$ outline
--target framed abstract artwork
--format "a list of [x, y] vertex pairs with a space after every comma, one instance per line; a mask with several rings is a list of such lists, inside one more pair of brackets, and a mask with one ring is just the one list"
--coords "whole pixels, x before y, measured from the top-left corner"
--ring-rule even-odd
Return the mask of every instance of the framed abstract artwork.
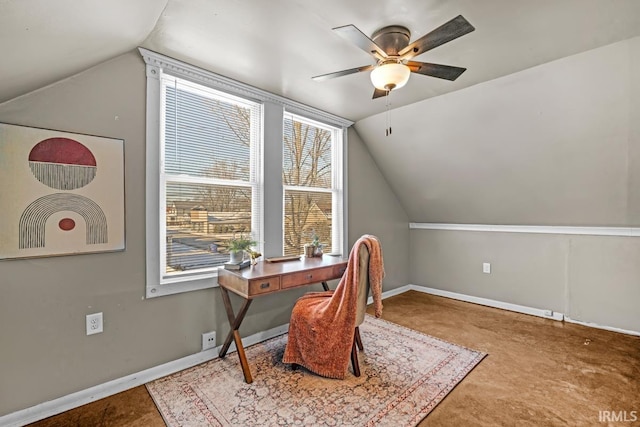
[[124, 140], [0, 123], [0, 259], [43, 257], [125, 250], [124, 164]]

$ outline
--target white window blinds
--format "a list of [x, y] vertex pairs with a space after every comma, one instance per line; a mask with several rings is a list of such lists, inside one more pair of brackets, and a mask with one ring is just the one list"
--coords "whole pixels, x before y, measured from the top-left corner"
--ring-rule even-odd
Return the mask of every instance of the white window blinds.
[[283, 135], [284, 237], [284, 255], [302, 254], [304, 243], [310, 243], [314, 235], [318, 237], [325, 253], [340, 252], [342, 247], [342, 176], [341, 155], [342, 150], [341, 139], [342, 129], [325, 125], [293, 114], [286, 114], [284, 118]]
[[165, 207], [161, 220], [161, 266], [164, 282], [174, 279], [184, 280], [185, 276], [210, 273], [229, 260], [227, 240], [241, 234], [256, 240], [260, 233], [262, 213], [259, 180], [260, 173], [261, 108], [260, 104], [164, 74], [162, 80], [160, 191], [161, 206]]

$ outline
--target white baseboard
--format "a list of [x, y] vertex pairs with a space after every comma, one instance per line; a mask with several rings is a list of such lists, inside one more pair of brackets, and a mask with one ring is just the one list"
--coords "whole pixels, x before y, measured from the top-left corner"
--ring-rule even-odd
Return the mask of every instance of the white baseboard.
[[[411, 290], [411, 285], [405, 285], [382, 293], [382, 299], [385, 299], [405, 292], [409, 290]], [[373, 297], [369, 296], [367, 302], [367, 304], [372, 304], [373, 302]]]
[[595, 323], [576, 320], [569, 317], [565, 316], [565, 321], [567, 322], [581, 325], [594, 328], [620, 333], [637, 336], [640, 336], [640, 332], [613, 327], [600, 325]]
[[[120, 378], [46, 402], [21, 410], [0, 417], [0, 426], [13, 427], [20, 427], [75, 408], [144, 384], [157, 379], [217, 358], [221, 346], [194, 354]], [[243, 344], [247, 346], [255, 344], [287, 332], [288, 323], [271, 329], [254, 334], [243, 339]], [[229, 352], [235, 351], [235, 344], [231, 343]], [[226, 357], [236, 357], [234, 354]]]
[[494, 300], [462, 294], [438, 289], [417, 285], [410, 284], [408, 287], [409, 289], [434, 295], [441, 296], [463, 301], [511, 311], [541, 317], [558, 321], [562, 321], [565, 316], [561, 313], [543, 309], [535, 308]]
[[[383, 292], [383, 299], [411, 290], [473, 303], [535, 316], [541, 317], [558, 321], [564, 321], [588, 327], [636, 336], [640, 336], [640, 332], [588, 322], [573, 319], [562, 313], [551, 311], [552, 315], [548, 315], [547, 310], [518, 305], [504, 302], [447, 291], [423, 286], [410, 284], [387, 292]], [[368, 303], [372, 304], [372, 298], [370, 297]]]
[[640, 331], [628, 330], [611, 326], [601, 325], [595, 323], [575, 320], [562, 313], [552, 312], [551, 316], [547, 315], [546, 310], [524, 306], [493, 300], [431, 288], [418, 285], [408, 285], [403, 288], [445, 297], [492, 307], [550, 319], [560, 321], [564, 321], [589, 327], [599, 329], [636, 336], [640, 336]]

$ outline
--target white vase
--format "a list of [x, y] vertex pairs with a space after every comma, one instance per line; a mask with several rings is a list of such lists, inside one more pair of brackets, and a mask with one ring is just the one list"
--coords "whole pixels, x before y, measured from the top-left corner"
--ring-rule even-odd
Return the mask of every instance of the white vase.
[[230, 262], [233, 263], [238, 263], [242, 262], [244, 255], [244, 251], [231, 251], [230, 254]]

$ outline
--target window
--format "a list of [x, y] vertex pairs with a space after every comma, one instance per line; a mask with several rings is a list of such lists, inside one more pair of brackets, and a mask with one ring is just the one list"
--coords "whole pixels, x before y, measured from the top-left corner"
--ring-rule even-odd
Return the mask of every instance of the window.
[[341, 165], [342, 141], [342, 129], [321, 124], [293, 114], [286, 114], [284, 118], [283, 149], [284, 222], [283, 227], [284, 235], [283, 239], [285, 255], [296, 255], [304, 252], [303, 247], [305, 243], [309, 243], [313, 234], [317, 235], [323, 245], [326, 253], [336, 252], [340, 253], [342, 249], [342, 169]]
[[259, 134], [262, 105], [168, 75], [163, 75], [162, 82], [161, 134], [160, 139], [162, 158], [160, 169], [160, 198], [165, 209], [160, 232], [162, 283], [181, 280], [185, 277], [210, 274], [229, 260], [228, 239], [238, 235], [251, 236], [255, 241], [260, 233], [260, 191], [258, 179], [260, 163]]
[[153, 297], [213, 287], [221, 265], [229, 259], [225, 242], [236, 233], [259, 242], [258, 250], [267, 256], [302, 252], [302, 245], [310, 240], [309, 230], [319, 233], [326, 252], [345, 253], [344, 240], [346, 217], [344, 213], [343, 166], [344, 140], [349, 121], [147, 50], [138, 48], [146, 64], [147, 90], [146, 160], [146, 297]]

